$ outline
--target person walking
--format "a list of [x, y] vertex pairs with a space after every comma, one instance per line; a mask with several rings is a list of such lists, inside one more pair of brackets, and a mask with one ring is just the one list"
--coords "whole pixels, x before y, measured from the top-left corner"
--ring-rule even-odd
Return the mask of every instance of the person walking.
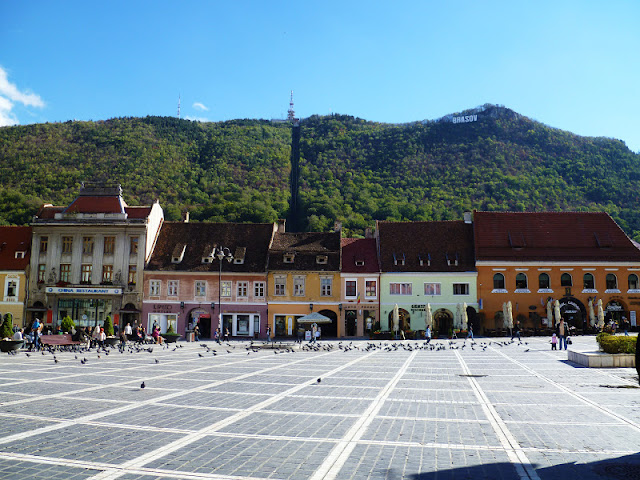
[[315, 323], [312, 324], [311, 333], [312, 333], [310, 343], [316, 343], [317, 339], [317, 324]]
[[521, 341], [520, 332], [520, 323], [517, 319], [512, 330], [511, 340], [513, 340], [513, 338], [517, 336], [518, 340]]
[[567, 343], [568, 329], [566, 325], [565, 326], [564, 318], [561, 317], [560, 321], [557, 328], [557, 332], [559, 341], [559, 350], [562, 350], [563, 342], [564, 344], [564, 349], [567, 350]]
[[196, 323], [193, 333], [194, 333], [194, 338], [196, 342], [199, 342], [200, 340], [200, 334], [199, 323]]
[[551, 342], [551, 348], [552, 350], [556, 350], [557, 349], [557, 345], [558, 339], [556, 334], [555, 331], [552, 335]]
[[431, 328], [428, 324], [425, 333], [425, 337], [427, 344], [430, 343], [432, 336]]
[[32, 341], [33, 346], [36, 351], [40, 349], [39, 338], [40, 331], [42, 327], [42, 326], [38, 318], [35, 318], [31, 327]]
[[269, 342], [271, 341], [271, 330], [270, 326], [267, 326], [266, 333], [266, 341]]
[[468, 325], [468, 330], [467, 339], [469, 339], [474, 340], [473, 331], [473, 326], [470, 322]]

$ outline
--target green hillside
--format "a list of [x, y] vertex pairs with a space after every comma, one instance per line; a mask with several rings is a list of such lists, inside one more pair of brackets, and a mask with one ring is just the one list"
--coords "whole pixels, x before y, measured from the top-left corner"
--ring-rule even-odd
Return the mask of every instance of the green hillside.
[[[460, 219], [467, 210], [601, 210], [609, 212], [631, 237], [640, 238], [640, 155], [632, 153], [621, 140], [582, 137], [537, 123], [506, 108], [489, 105], [456, 115], [477, 114], [477, 122], [453, 123], [450, 118], [402, 125], [375, 123], [347, 116], [310, 117], [301, 122], [301, 202], [311, 230], [326, 230], [340, 219], [348, 233], [360, 233], [377, 219], [416, 220]], [[82, 180], [105, 180], [121, 182], [128, 204], [148, 204], [158, 197], [169, 219], [178, 219], [181, 211], [188, 208], [193, 220], [272, 221], [288, 214], [291, 125], [258, 120], [241, 120], [216, 123], [201, 123], [162, 117], [112, 119], [98, 122], [73, 122], [0, 128], [0, 223], [27, 224], [40, 202], [65, 204], [74, 197]]]

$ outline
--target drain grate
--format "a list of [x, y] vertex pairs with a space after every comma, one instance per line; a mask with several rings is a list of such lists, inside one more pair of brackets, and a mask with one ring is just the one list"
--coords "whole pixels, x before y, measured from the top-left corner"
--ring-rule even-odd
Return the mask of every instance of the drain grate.
[[487, 377], [487, 375], [481, 374], [459, 374], [459, 376], [463, 377], [474, 378]]
[[594, 471], [600, 475], [613, 479], [622, 480], [640, 480], [640, 464], [635, 463], [635, 464], [628, 463], [614, 464], [609, 463], [607, 464], [594, 467]]

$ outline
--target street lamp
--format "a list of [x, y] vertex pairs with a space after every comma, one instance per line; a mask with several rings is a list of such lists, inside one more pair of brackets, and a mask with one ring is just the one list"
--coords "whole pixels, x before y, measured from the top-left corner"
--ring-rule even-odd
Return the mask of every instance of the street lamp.
[[221, 276], [223, 260], [225, 259], [229, 262], [233, 261], [233, 256], [228, 248], [219, 246], [214, 249], [214, 255], [218, 258], [219, 262], [219, 308], [218, 312], [219, 320], [218, 328], [220, 329], [220, 337], [223, 333], [222, 328], [222, 321], [221, 298]]

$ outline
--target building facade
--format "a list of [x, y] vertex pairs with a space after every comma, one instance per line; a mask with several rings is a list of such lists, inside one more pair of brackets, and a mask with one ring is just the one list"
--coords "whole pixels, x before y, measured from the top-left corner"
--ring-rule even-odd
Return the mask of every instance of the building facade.
[[475, 326], [478, 308], [476, 284], [477, 280], [474, 259], [473, 236], [473, 226], [469, 216], [465, 221], [415, 222], [377, 222], [376, 234], [381, 268], [380, 282], [381, 300], [380, 306], [381, 330], [395, 330], [393, 322], [393, 311], [397, 305], [399, 318], [398, 331], [423, 332], [428, 324], [435, 335], [448, 336], [456, 330], [466, 330], [468, 322]]
[[319, 325], [323, 338], [344, 336], [344, 332], [341, 323], [337, 320], [340, 316], [340, 243], [341, 233], [338, 228], [336, 232], [320, 233], [313, 232], [301, 233], [285, 233], [284, 223], [280, 223], [269, 250], [268, 279], [269, 324], [273, 336], [284, 337], [296, 337], [298, 333], [308, 329], [308, 325], [298, 324], [297, 319], [312, 312], [317, 312], [330, 319], [330, 323]]
[[163, 219], [163, 212], [158, 202], [151, 206], [131, 207], [124, 202], [121, 186], [82, 185], [77, 198], [68, 207], [58, 207], [48, 204], [42, 206], [33, 219], [28, 303], [32, 321], [35, 317], [43, 319], [45, 323], [55, 327], [65, 316], [70, 316], [77, 326], [90, 326], [101, 325], [108, 315], [116, 325], [125, 321], [138, 322], [142, 301], [143, 272]]
[[25, 306], [27, 295], [27, 280], [28, 276], [31, 246], [31, 227], [7, 226], [0, 226], [0, 286], [1, 290], [0, 303], [0, 319], [4, 319], [7, 314], [11, 314], [12, 322], [19, 326], [25, 326]]
[[514, 320], [519, 320], [523, 328], [535, 331], [553, 327], [555, 322], [554, 314], [549, 315], [549, 303], [559, 302], [561, 314], [577, 333], [594, 332], [592, 312], [597, 314], [597, 304], [600, 299], [607, 320], [621, 321], [625, 316], [633, 326], [637, 326], [637, 313], [640, 308], [640, 251], [608, 214], [593, 212], [474, 212], [476, 258], [478, 273], [478, 294], [482, 304], [483, 324], [484, 329], [504, 329], [502, 305], [511, 301]]
[[380, 271], [375, 238], [356, 239], [352, 238], [342, 238], [341, 267], [341, 288], [342, 296], [341, 300], [342, 308], [339, 308], [341, 314], [340, 325], [345, 337], [360, 337], [368, 335], [373, 331], [380, 328]]
[[267, 254], [275, 228], [274, 224], [196, 223], [181, 222], [165, 222], [160, 232], [156, 246], [144, 275], [143, 325], [148, 329], [156, 322], [164, 333], [170, 325], [176, 333], [184, 335], [197, 324], [203, 338], [211, 338], [222, 320], [222, 333], [227, 329], [231, 336], [241, 338], [259, 338], [265, 336], [267, 321]]

